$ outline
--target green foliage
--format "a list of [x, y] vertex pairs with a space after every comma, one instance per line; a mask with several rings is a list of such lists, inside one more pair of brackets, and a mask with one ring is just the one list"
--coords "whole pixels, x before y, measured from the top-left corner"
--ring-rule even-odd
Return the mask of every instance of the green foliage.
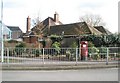
[[115, 39], [114, 42], [115, 46], [119, 47], [120, 45], [120, 33], [116, 34], [114, 34]]
[[107, 35], [103, 36], [103, 40], [105, 45], [108, 46], [114, 46], [114, 45], [117, 41], [117, 36], [113, 34], [109, 35]]
[[99, 57], [99, 49], [93, 46], [94, 47], [92, 47], [88, 49], [89, 54], [92, 58], [97, 60]]
[[88, 42], [88, 48], [89, 46], [88, 51], [90, 56], [91, 54], [91, 58], [96, 59], [98, 59], [99, 55], [99, 49], [95, 47], [93, 43], [92, 42]]
[[51, 35], [50, 38], [59, 38], [61, 36], [55, 35]]
[[18, 43], [18, 41], [14, 40], [9, 40], [8, 43]]
[[100, 49], [99, 47], [99, 52], [102, 53], [107, 53], [107, 47], [101, 47]]
[[90, 40], [88, 43], [88, 47], [94, 47], [94, 45]]
[[32, 49], [32, 54], [35, 54], [36, 57], [39, 57], [40, 53], [41, 55], [41, 50], [37, 49], [33, 50]]
[[71, 46], [69, 47], [73, 48], [77, 48], [78, 46], [76, 42], [73, 42]]
[[54, 42], [59, 42], [63, 39], [62, 36], [55, 35], [51, 35], [50, 38], [54, 44]]
[[76, 49], [67, 49], [66, 52], [66, 58], [71, 61], [75, 60], [76, 54]]
[[90, 49], [89, 47], [89, 51], [88, 49], [89, 53], [94, 54], [98, 54], [99, 53], [99, 49], [95, 47], [91, 47]]
[[17, 45], [16, 44], [16, 48], [25, 48], [26, 46], [26, 44], [25, 43], [21, 43]]
[[70, 50], [66, 50], [66, 56], [68, 60], [70, 60], [71, 54]]
[[91, 35], [83, 36], [81, 39], [81, 41], [88, 41], [93, 43], [95, 47], [99, 47], [104, 46], [106, 47], [111, 46], [115, 46], [113, 47], [117, 46], [117, 48], [120, 44], [120, 32], [119, 34], [115, 34], [105, 35], [97, 36], [99, 35], [93, 35], [95, 34]]
[[94, 35], [90, 35], [84, 36], [81, 38], [81, 41], [88, 41], [93, 43], [95, 45], [93, 46], [100, 47], [101, 47], [102, 43], [102, 39], [101, 36], [99, 36], [92, 34]]
[[46, 45], [46, 41], [43, 41], [42, 43], [43, 45], [43, 49]]
[[52, 41], [52, 48], [55, 48], [56, 54], [56, 55], [60, 53], [61, 47], [60, 49], [61, 46], [60, 41], [62, 41], [63, 37], [61, 36], [55, 35], [51, 35], [50, 38]]
[[60, 43], [59, 42], [55, 42], [52, 44], [52, 48], [55, 48], [55, 50], [57, 53], [58, 55], [60, 52], [61, 47], [60, 49]]
[[23, 52], [24, 54], [24, 48], [20, 48], [16, 47], [15, 50], [16, 54], [18, 55], [22, 55]]
[[69, 46], [73, 49], [70, 49], [66, 50], [66, 55], [67, 59], [71, 61], [75, 60], [76, 54], [76, 48], [78, 48], [78, 45], [76, 41], [73, 41], [71, 45]]
[[17, 54], [18, 55], [22, 55], [23, 51], [24, 53], [24, 48], [26, 47], [25, 43], [19, 43], [21, 44], [17, 45], [16, 44], [15, 51]]

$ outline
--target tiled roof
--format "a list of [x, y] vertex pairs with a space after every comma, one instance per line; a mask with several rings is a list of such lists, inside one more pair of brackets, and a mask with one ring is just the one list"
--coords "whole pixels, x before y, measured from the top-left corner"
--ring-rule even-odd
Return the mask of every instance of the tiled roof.
[[12, 31], [18, 31], [22, 32], [22, 30], [17, 26], [6, 26]]
[[106, 29], [102, 26], [95, 26], [93, 27], [102, 33], [106, 35], [108, 35], [113, 34], [111, 32]]
[[42, 33], [40, 32], [48, 34], [45, 32], [49, 32], [48, 31], [49, 26], [54, 26], [58, 24], [61, 25], [62, 23], [60, 21], [56, 24], [53, 18], [49, 17], [47, 18], [32, 28], [31, 30], [36, 32], [37, 33]]
[[34, 31], [31, 31], [24, 33], [20, 36], [23, 37], [33, 36], [37, 36], [35, 32]]
[[61, 25], [51, 26], [50, 29], [50, 34], [61, 35], [63, 31], [64, 33], [64, 35], [75, 35], [88, 34], [97, 34], [95, 35], [101, 34], [99, 31], [92, 27], [90, 27], [85, 23], [87, 22], [78, 22], [80, 23], [76, 23]]
[[88, 25], [91, 32], [91, 34], [100, 35], [103, 33], [93, 27]]
[[[42, 20], [43, 25], [46, 25], [53, 26], [57, 25], [52, 17], [50, 17], [46, 18], [43, 22]], [[62, 24], [59, 20], [58, 24], [61, 25]]]

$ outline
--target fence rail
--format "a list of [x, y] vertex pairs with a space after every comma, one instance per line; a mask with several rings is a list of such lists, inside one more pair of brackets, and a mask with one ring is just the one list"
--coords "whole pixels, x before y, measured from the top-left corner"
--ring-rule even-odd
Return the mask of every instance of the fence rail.
[[[83, 49], [73, 48], [63, 48], [59, 49], [51, 48], [44, 48], [40, 49], [36, 48], [4, 48], [4, 62], [2, 63], [6, 63], [8, 64], [12, 63], [25, 64], [25, 63], [30, 64], [35, 63], [33, 64], [37, 63], [36, 64], [40, 63], [44, 63], [48, 62], [51, 63], [55, 62], [53, 63], [66, 62], [74, 62], [76, 63], [82, 61], [81, 58], [81, 54], [82, 56], [81, 51]], [[118, 47], [101, 47], [99, 48], [88, 48], [88, 54], [87, 61], [103, 61], [108, 63], [108, 61], [114, 61], [119, 60], [120, 52], [118, 51], [120, 48]]]

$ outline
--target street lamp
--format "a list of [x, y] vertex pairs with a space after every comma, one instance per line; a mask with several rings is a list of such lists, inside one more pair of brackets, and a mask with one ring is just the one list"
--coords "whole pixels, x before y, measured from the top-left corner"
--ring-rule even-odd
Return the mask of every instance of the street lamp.
[[[107, 50], [106, 48], [107, 52], [106, 57], [106, 65], [108, 65], [108, 61], [109, 53], [109, 48], [107, 46]], [[108, 38], [108, 35], [105, 35], [104, 38], [105, 43], [108, 45], [108, 40], [109, 42]]]
[[4, 48], [3, 43], [4, 45], [3, 40], [3, 0], [1, 0], [1, 62], [4, 62], [3, 53], [4, 55]]

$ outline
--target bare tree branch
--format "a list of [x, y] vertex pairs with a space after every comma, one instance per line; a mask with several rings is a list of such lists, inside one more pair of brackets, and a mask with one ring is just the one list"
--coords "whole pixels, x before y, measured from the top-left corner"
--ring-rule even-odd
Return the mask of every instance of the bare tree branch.
[[81, 20], [79, 21], [85, 22], [91, 26], [105, 26], [105, 24], [102, 19], [99, 15], [87, 14], [79, 18]]

